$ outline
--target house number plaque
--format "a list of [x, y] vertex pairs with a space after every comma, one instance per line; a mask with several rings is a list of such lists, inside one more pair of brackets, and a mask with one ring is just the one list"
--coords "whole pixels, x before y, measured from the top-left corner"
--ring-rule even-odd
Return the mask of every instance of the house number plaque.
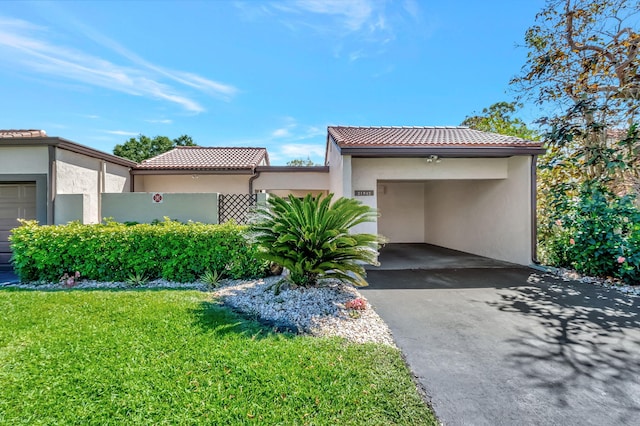
[[355, 196], [373, 196], [374, 194], [374, 190], [355, 190], [354, 193]]

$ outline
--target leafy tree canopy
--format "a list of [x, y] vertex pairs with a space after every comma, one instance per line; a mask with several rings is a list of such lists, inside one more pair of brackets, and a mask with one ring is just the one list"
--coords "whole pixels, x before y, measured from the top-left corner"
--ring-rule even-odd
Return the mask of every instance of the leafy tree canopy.
[[467, 116], [461, 125], [470, 127], [470, 128], [483, 131], [518, 137], [529, 140], [534, 140], [538, 138], [537, 133], [533, 130], [528, 128], [524, 122], [519, 118], [511, 116], [516, 112], [516, 108], [520, 106], [514, 102], [498, 102], [482, 110], [482, 115]]
[[153, 157], [168, 151], [178, 146], [198, 146], [189, 135], [182, 135], [174, 139], [170, 139], [165, 136], [158, 136], [151, 138], [141, 134], [136, 138], [131, 138], [123, 144], [119, 144], [114, 147], [113, 154], [139, 163], [146, 159]]
[[521, 96], [532, 99], [553, 113], [540, 121], [549, 129], [546, 139], [551, 147], [558, 147], [558, 154], [563, 157], [559, 162], [579, 170], [584, 181], [612, 182], [628, 179], [637, 165], [638, 144], [637, 117], [640, 104], [640, 35], [637, 24], [640, 17], [640, 0], [548, 0], [544, 8], [536, 17], [536, 23], [526, 31], [525, 45], [528, 50], [528, 58], [519, 77], [513, 78], [512, 83]]
[[298, 158], [296, 159], [291, 160], [287, 162], [287, 166], [302, 167], [309, 167], [318, 165], [316, 164], [315, 164], [308, 156], [307, 159]]

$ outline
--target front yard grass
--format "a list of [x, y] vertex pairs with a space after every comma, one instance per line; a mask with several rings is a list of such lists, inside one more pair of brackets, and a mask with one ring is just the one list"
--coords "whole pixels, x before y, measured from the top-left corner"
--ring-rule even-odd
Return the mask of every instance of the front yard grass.
[[397, 350], [385, 346], [348, 344], [341, 340], [277, 334], [216, 304], [209, 294], [190, 290], [104, 291], [26, 291], [7, 289], [0, 291], [0, 424], [303, 424], [358, 424], [401, 425], [436, 424], [434, 417], [421, 399]]

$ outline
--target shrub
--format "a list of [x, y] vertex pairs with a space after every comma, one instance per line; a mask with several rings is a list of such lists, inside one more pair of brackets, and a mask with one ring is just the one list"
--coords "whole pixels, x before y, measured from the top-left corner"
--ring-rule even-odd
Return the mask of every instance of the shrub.
[[151, 279], [162, 278], [173, 281], [190, 282], [195, 280], [208, 270], [220, 271], [221, 275], [237, 278], [263, 275], [267, 264], [258, 260], [257, 249], [246, 240], [246, 227], [229, 223], [222, 225], [211, 225], [195, 223], [182, 224], [170, 221], [161, 222], [155, 225], [149, 224], [128, 225], [112, 222], [93, 225], [84, 225], [77, 223], [54, 226], [39, 226], [35, 221], [27, 221], [13, 231], [11, 237], [14, 268], [23, 281], [55, 281], [67, 271], [79, 271], [84, 278], [106, 281], [125, 281], [134, 275]]
[[291, 195], [287, 198], [271, 197], [266, 206], [257, 209], [252, 228], [256, 240], [263, 250], [261, 254], [263, 259], [275, 262], [289, 270], [289, 278], [295, 285], [312, 286], [316, 284], [319, 278], [335, 278], [359, 285], [367, 285], [363, 278], [365, 272], [362, 263], [377, 264], [377, 248], [382, 238], [372, 234], [350, 234], [349, 230], [356, 225], [374, 220], [376, 215], [374, 210], [353, 199], [341, 198], [332, 203], [333, 193], [326, 197], [319, 196], [315, 198], [310, 195], [301, 200]]
[[568, 201], [564, 210], [549, 228], [553, 231], [548, 233], [543, 245], [546, 261], [551, 264], [571, 267], [582, 273], [595, 276], [608, 276], [620, 278], [633, 283], [640, 281], [640, 212], [629, 196], [619, 197], [598, 185], [584, 185], [577, 198]]

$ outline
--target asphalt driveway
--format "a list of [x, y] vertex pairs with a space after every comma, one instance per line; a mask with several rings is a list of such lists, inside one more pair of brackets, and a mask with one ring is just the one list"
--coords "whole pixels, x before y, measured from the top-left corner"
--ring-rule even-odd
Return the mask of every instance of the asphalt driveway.
[[563, 281], [536, 270], [427, 245], [388, 245], [381, 253], [382, 267], [368, 270], [369, 287], [361, 291], [390, 327], [411, 368], [426, 391], [440, 420], [446, 425], [638, 425], [640, 416], [640, 299], [624, 296], [617, 291], [572, 281]]

